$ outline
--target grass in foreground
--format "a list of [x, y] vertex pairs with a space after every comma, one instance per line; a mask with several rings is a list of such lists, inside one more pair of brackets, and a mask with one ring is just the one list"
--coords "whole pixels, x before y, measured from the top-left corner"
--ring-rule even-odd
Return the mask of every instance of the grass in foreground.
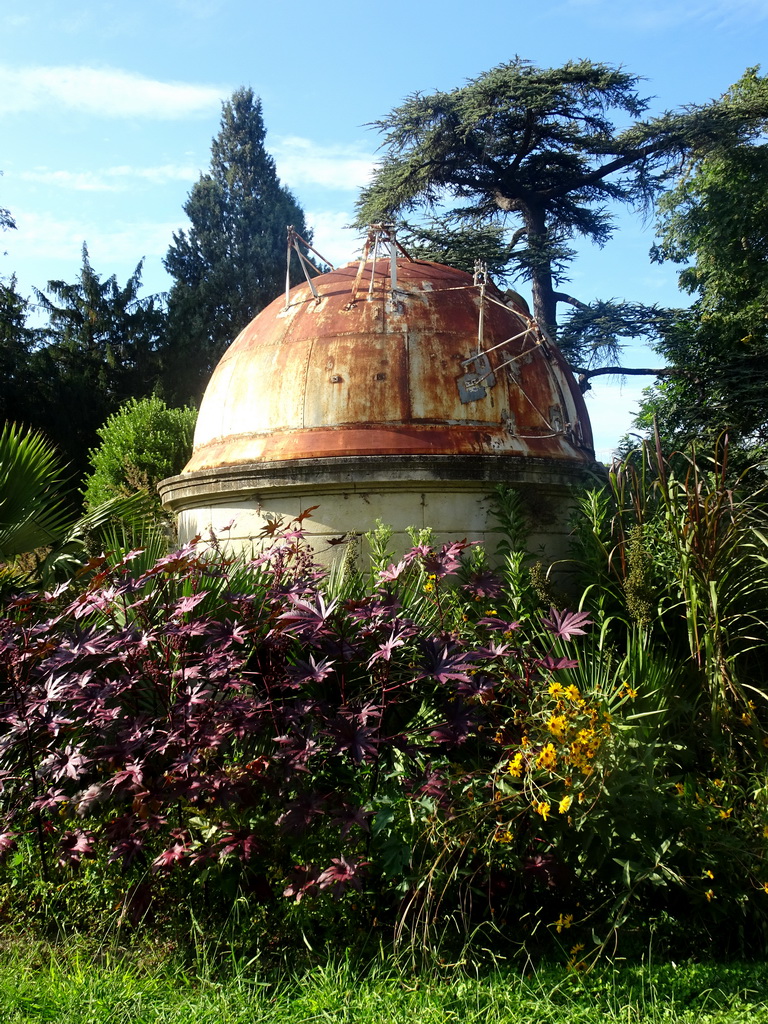
[[41, 1021], [66, 1024], [198, 1024], [343, 1022], [350, 1024], [438, 1024], [489, 1022], [512, 1024], [596, 1024], [600, 1022], [689, 1022], [699, 1024], [768, 1024], [768, 965], [662, 965], [638, 967], [605, 964], [587, 975], [569, 973], [563, 968], [521, 971], [508, 967], [474, 976], [459, 968], [440, 977], [403, 974], [381, 961], [362, 971], [347, 964], [329, 965], [291, 976], [262, 976], [254, 965], [231, 965], [215, 973], [201, 961], [196, 970], [175, 966], [172, 961], [144, 952], [94, 954], [75, 943], [52, 947], [22, 941], [8, 944], [0, 954], [0, 1021], [4, 1024]]

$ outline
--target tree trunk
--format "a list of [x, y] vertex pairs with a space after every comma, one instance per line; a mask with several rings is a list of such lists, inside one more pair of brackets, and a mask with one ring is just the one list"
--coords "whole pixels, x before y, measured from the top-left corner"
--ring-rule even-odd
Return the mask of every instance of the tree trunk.
[[553, 283], [551, 261], [546, 255], [547, 245], [547, 228], [544, 211], [527, 206], [522, 212], [526, 228], [529, 248], [538, 255], [531, 270], [531, 280], [534, 317], [539, 325], [555, 340], [557, 332], [557, 302]]

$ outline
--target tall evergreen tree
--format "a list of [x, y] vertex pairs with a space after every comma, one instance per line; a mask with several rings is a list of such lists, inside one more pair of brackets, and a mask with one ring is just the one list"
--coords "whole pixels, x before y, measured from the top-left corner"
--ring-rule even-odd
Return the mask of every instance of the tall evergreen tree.
[[27, 326], [28, 301], [17, 291], [16, 280], [13, 275], [10, 279], [0, 279], [0, 427], [5, 420], [27, 425], [32, 422], [37, 399], [30, 360], [34, 332]]
[[[279, 294], [285, 282], [286, 230], [290, 224], [303, 238], [310, 240], [302, 209], [289, 190], [280, 184], [274, 161], [264, 148], [265, 132], [261, 102], [249, 88], [242, 88], [224, 103], [220, 130], [212, 145], [211, 167], [193, 187], [184, 208], [191, 227], [175, 233], [164, 264], [174, 280], [169, 296], [170, 331], [175, 357], [170, 380], [177, 402], [199, 399], [209, 375], [228, 345], [256, 314]], [[299, 281], [299, 268], [293, 267], [294, 283]]]
[[[37, 404], [37, 390], [30, 359], [35, 334], [28, 325], [29, 301], [18, 292], [15, 274], [8, 277], [0, 276], [0, 429], [6, 422], [13, 422], [20, 425], [34, 423]], [[0, 231], [16, 229], [15, 220], [7, 208], [0, 207]]]
[[86, 470], [88, 449], [97, 444], [97, 428], [129, 398], [148, 396], [158, 389], [161, 377], [161, 349], [165, 326], [165, 314], [154, 296], [140, 297], [142, 263], [138, 265], [124, 286], [119, 285], [115, 275], [103, 280], [90, 264], [87, 247], [83, 244], [83, 262], [77, 282], [49, 281], [46, 293], [36, 289], [39, 304], [48, 316], [48, 324], [39, 331], [37, 347], [31, 365], [41, 388], [35, 425], [57, 443], [78, 474]]
[[[558, 328], [558, 307], [562, 302], [573, 306], [589, 341], [585, 347], [574, 329], [566, 336], [572, 360], [580, 362], [615, 353], [616, 337], [636, 330], [638, 307], [625, 310], [604, 302], [597, 309], [559, 289], [575, 254], [571, 242], [580, 235], [602, 246], [613, 233], [608, 204], [614, 202], [643, 207], [654, 199], [679, 161], [725, 145], [744, 143], [758, 131], [768, 116], [768, 81], [759, 78], [750, 92], [732, 92], [719, 100], [642, 120], [648, 103], [637, 93], [639, 79], [620, 68], [584, 60], [544, 70], [518, 57], [449, 92], [412, 95], [375, 125], [384, 135], [385, 157], [358, 202], [359, 223], [388, 219], [410, 211], [448, 214], [443, 226], [447, 235], [458, 225], [499, 259], [498, 225], [505, 227], [507, 268], [531, 282], [535, 317], [554, 334]], [[659, 311], [649, 310], [651, 321]]]

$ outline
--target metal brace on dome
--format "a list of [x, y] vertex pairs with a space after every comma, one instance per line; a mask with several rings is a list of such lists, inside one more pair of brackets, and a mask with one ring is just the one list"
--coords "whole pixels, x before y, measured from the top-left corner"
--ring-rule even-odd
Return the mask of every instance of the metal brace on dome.
[[[491, 352], [537, 331], [536, 323], [532, 323], [527, 329], [484, 350], [484, 308], [486, 298], [492, 298], [486, 295], [486, 286], [489, 280], [486, 263], [476, 261], [474, 267], [473, 284], [480, 289], [477, 349], [476, 354], [461, 362], [461, 366], [470, 368], [457, 382], [460, 400], [464, 404], [484, 398], [488, 389], [495, 385], [496, 377], [488, 356]], [[527, 350], [504, 361], [495, 369], [500, 370], [521, 358], [531, 350]]]
[[[413, 258], [398, 241], [396, 237], [396, 224], [386, 222], [372, 224], [369, 229], [368, 238], [368, 249], [373, 243], [373, 259], [374, 265], [378, 255], [380, 244], [385, 244], [388, 248], [390, 264], [390, 287], [392, 292], [397, 290], [397, 254], [404, 256], [409, 262], [413, 262]], [[369, 295], [373, 294], [373, 274], [369, 286]]]
[[477, 350], [478, 357], [483, 350], [484, 336], [484, 313], [486, 293], [486, 288], [488, 281], [488, 275], [487, 266], [483, 261], [476, 260], [474, 266], [473, 282], [475, 286], [479, 286], [479, 316], [478, 327]]
[[457, 384], [460, 400], [464, 405], [487, 396], [487, 388], [494, 386], [496, 379], [487, 355], [483, 350], [484, 340], [484, 313], [488, 275], [487, 266], [484, 262], [477, 260], [474, 265], [473, 285], [479, 288], [479, 312], [477, 342], [477, 353], [470, 358], [462, 361], [462, 366], [469, 369], [458, 379]]
[[319, 301], [319, 296], [309, 272], [310, 268], [316, 271], [316, 267], [305, 257], [300, 248], [300, 244], [313, 253], [333, 271], [333, 265], [296, 232], [293, 226], [287, 226], [287, 254], [286, 277], [285, 309], [289, 304], [291, 255], [294, 250], [297, 255], [306, 280], [316, 301]]

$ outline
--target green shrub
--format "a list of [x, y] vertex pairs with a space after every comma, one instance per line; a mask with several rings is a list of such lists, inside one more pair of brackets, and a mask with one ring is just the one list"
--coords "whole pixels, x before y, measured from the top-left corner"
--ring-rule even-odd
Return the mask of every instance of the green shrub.
[[93, 471], [86, 479], [83, 492], [86, 507], [90, 509], [111, 498], [145, 490], [154, 496], [157, 482], [181, 471], [191, 452], [196, 413], [192, 407], [168, 408], [157, 395], [139, 400], [131, 399], [106, 421], [98, 431], [101, 441], [100, 446], [88, 452]]

